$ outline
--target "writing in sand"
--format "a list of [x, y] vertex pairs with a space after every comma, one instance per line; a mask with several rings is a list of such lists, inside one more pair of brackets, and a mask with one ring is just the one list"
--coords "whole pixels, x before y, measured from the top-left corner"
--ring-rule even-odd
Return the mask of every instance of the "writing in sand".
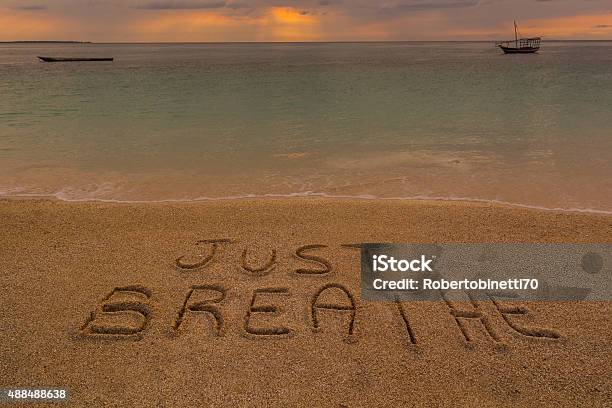
[[[111, 288], [92, 309], [79, 329], [78, 339], [141, 340], [154, 324], [164, 324], [171, 337], [178, 338], [185, 333], [197, 331], [211, 337], [227, 338], [233, 332], [250, 339], [288, 339], [298, 334], [314, 336], [326, 330], [332, 330], [347, 344], [357, 343], [360, 337], [359, 318], [360, 313], [366, 314], [366, 309], [346, 283], [336, 281], [333, 262], [322, 253], [329, 246], [321, 244], [300, 245], [293, 253], [293, 258], [308, 266], [291, 268], [288, 272], [293, 279], [264, 280], [281, 264], [276, 250], [268, 248], [264, 250], [248, 245], [238, 248], [237, 242], [229, 239], [210, 239], [197, 241], [197, 247], [206, 248], [205, 254], [179, 256], [173, 263], [172, 269], [193, 278], [193, 273], [206, 270], [218, 260], [220, 251], [234, 251], [236, 265], [222, 265], [226, 271], [237, 269], [248, 280], [238, 283], [227, 278], [214, 282], [215, 275], [202, 274], [195, 277], [208, 281], [195, 284], [186, 284], [181, 295], [173, 300], [174, 316], [170, 321], [162, 322], [156, 311], [160, 306], [159, 293], [144, 284], [138, 283]], [[453, 332], [467, 344], [475, 341], [474, 326], [493, 344], [507, 344], [508, 339], [500, 325], [520, 336], [555, 341], [563, 337], [557, 330], [533, 325], [534, 315], [525, 307], [505, 304], [492, 296], [487, 301], [490, 307], [483, 307], [484, 301], [467, 297], [465, 302], [449, 301], [441, 291], [441, 301], [427, 304], [444, 308], [443, 317], [452, 321]], [[428, 328], [416, 326], [405, 304], [396, 299], [383, 305], [394, 310], [395, 322], [401, 329], [410, 345], [424, 345], [421, 333]], [[346, 244], [337, 249], [355, 250], [360, 244]], [[260, 251], [259, 261], [252, 262], [254, 251]], [[529, 314], [529, 326], [522, 318]], [[232, 326], [238, 330], [228, 330]]]

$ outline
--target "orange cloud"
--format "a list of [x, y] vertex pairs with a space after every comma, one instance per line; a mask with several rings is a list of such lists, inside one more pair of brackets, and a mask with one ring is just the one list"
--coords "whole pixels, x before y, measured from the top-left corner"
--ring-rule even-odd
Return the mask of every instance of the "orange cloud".
[[595, 39], [600, 38], [610, 38], [612, 35], [612, 14], [579, 15], [562, 17], [555, 18], [526, 20], [522, 25], [525, 28], [521, 31], [529, 31], [528, 35], [540, 35], [550, 38], [560, 38], [558, 39], [572, 38], [576, 39], [585, 38]]
[[[546, 39], [609, 39], [612, 35], [612, 14], [589, 14], [558, 17], [551, 18], [523, 19], [518, 22], [521, 36], [526, 37], [540, 36]], [[483, 27], [463, 25], [453, 27], [453, 21], [446, 14], [438, 14], [438, 18], [433, 18], [436, 14], [432, 14], [426, 25], [421, 24], [426, 21], [413, 21], [401, 20], [404, 26], [410, 25], [414, 32], [422, 33], [422, 39], [431, 40], [444, 39], [473, 40], [501, 40], [513, 38], [514, 34], [512, 20]], [[397, 23], [393, 25], [387, 25], [388, 28], [397, 27]], [[413, 30], [420, 26], [422, 30]]]
[[46, 14], [42, 15], [34, 11], [16, 11], [5, 9], [0, 9], [0, 39], [9, 41], [12, 40], [34, 40], [51, 38], [60, 39], [65, 36], [69, 36], [69, 32], [74, 28], [72, 24], [65, 19]]
[[241, 23], [234, 18], [214, 13], [199, 12], [193, 13], [186, 14], [168, 14], [141, 22], [137, 28], [149, 33], [162, 33], [166, 31], [180, 29], [188, 31], [213, 27], [224, 27], [228, 28]]
[[130, 28], [131, 36], [136, 38], [140, 41], [232, 41], [237, 40], [245, 34], [253, 24], [252, 18], [244, 17], [230, 16], [210, 11], [173, 11], [147, 18], [141, 18], [131, 23]]
[[[117, 15], [119, 8], [105, 9], [100, 6], [96, 13], [71, 13], [68, 9], [30, 10], [16, 10], [0, 7], [0, 40], [69, 39], [97, 41], [141, 41], [145, 42], [168, 41], [317, 41], [358, 40], [428, 40], [461, 39], [502, 40], [513, 35], [511, 22], [490, 19], [491, 9], [456, 10], [451, 14], [446, 10], [433, 10], [375, 18], [352, 15], [346, 8], [328, 7], [305, 11], [294, 7], [264, 7], [249, 9], [232, 9], [228, 8], [206, 9], [144, 10], [125, 8]], [[594, 13], [559, 17], [524, 19], [519, 21], [521, 31], [524, 36], [542, 36], [546, 38], [607, 39], [612, 38], [612, 13]]]
[[136, 21], [132, 22], [130, 27], [131, 35], [141, 41], [309, 41], [321, 39], [320, 20], [317, 16], [301, 12], [295, 9], [282, 7], [274, 7], [266, 10], [261, 15], [234, 15], [216, 11], [169, 11], [145, 17], [141, 17]]

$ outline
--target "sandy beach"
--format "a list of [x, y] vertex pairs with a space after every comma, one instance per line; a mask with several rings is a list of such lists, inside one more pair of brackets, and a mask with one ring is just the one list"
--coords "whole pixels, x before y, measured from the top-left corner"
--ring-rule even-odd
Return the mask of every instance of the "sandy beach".
[[[612, 401], [611, 306], [609, 302], [532, 302], [523, 305], [530, 313], [515, 318], [517, 323], [533, 329], [535, 333], [556, 333], [558, 337], [528, 336], [515, 331], [489, 303], [481, 306], [501, 335], [501, 342], [493, 341], [477, 320], [466, 322], [471, 339], [467, 341], [443, 302], [385, 303], [362, 302], [359, 297], [359, 244], [369, 242], [455, 242], [612, 243], [612, 215], [542, 211], [474, 203], [367, 200], [281, 199], [147, 204], [80, 203], [45, 200], [0, 200], [0, 266], [0, 387], [64, 387], [69, 390], [71, 406], [86, 407], [218, 407], [290, 406], [303, 407], [504, 406], [605, 407]], [[412, 331], [408, 332], [405, 319], [410, 319]]]

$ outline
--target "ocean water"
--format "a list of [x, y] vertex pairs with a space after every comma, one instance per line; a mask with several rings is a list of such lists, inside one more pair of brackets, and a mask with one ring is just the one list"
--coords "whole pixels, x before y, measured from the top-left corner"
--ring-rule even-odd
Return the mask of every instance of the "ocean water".
[[[66, 45], [0, 44], [0, 196], [48, 195], [68, 200], [152, 201], [213, 199], [229, 197], [319, 195], [348, 197], [466, 199], [504, 202], [537, 207], [612, 212], [612, 42], [547, 42], [538, 55], [504, 56], [490, 43], [185, 44], [101, 44]], [[35, 56], [114, 56], [114, 63], [41, 63]]]

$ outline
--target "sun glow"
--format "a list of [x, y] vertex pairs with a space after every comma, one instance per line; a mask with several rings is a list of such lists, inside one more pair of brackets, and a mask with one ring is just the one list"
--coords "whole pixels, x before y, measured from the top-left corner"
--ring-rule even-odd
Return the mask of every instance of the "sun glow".
[[270, 9], [270, 15], [272, 16], [276, 23], [290, 25], [315, 25], [319, 22], [316, 16], [310, 14], [306, 11], [300, 11], [292, 8], [280, 7], [274, 7]]
[[292, 8], [280, 7], [273, 7], [268, 10], [259, 21], [258, 30], [258, 38], [268, 38], [273, 41], [317, 41], [323, 38], [320, 28], [320, 20], [318, 16], [309, 14], [305, 11], [300, 11]]

